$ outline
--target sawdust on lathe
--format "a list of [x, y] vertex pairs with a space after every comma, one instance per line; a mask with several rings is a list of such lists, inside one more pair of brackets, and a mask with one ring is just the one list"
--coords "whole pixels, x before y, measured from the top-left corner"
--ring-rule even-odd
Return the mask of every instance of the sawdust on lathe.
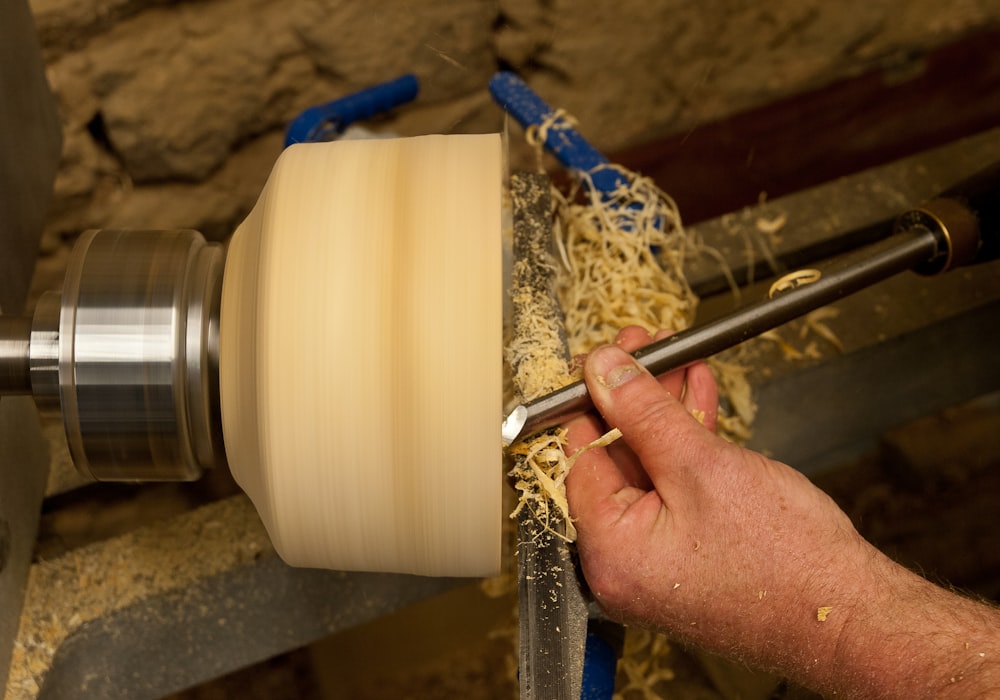
[[[173, 591], [197, 596], [195, 584], [209, 576], [230, 570], [242, 563], [252, 561], [269, 552], [276, 557], [271, 543], [253, 507], [245, 497], [237, 496], [208, 505], [167, 522], [138, 529], [109, 541], [96, 543], [73, 550], [55, 560], [38, 562], [31, 566], [18, 634], [15, 640], [5, 700], [26, 700], [36, 698], [56, 653], [69, 636], [84, 625], [148, 599]], [[193, 550], [200, 554], [192, 560]]]

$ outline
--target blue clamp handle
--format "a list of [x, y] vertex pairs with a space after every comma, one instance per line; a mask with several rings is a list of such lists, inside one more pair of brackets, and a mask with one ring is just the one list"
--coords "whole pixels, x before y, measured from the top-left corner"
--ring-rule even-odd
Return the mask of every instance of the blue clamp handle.
[[607, 640], [592, 632], [588, 632], [586, 639], [581, 700], [609, 700], [613, 697], [617, 671], [618, 653]]
[[342, 133], [350, 124], [367, 119], [415, 99], [420, 88], [416, 76], [408, 74], [391, 81], [373, 86], [326, 103], [308, 108], [295, 118], [286, 132], [285, 147], [297, 143], [332, 140]]
[[[578, 131], [561, 122], [557, 127], [549, 129], [546, 135], [545, 145], [565, 167], [589, 173], [596, 189], [606, 195], [610, 195], [621, 185], [626, 184], [625, 178], [616, 170], [601, 167], [609, 164], [608, 159], [588, 142]], [[542, 125], [555, 111], [516, 74], [509, 72], [499, 72], [490, 80], [489, 89], [494, 101], [508, 112], [525, 128]]]

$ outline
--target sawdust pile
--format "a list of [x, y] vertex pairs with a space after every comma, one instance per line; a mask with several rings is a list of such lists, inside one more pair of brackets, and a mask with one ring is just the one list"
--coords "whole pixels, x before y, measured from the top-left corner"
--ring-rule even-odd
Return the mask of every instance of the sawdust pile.
[[588, 174], [581, 174], [578, 187], [582, 185], [588, 202], [575, 203], [580, 192], [572, 191], [566, 196], [558, 195], [555, 228], [555, 242], [562, 264], [557, 285], [563, 310], [571, 354], [583, 354], [599, 344], [612, 341], [620, 328], [637, 324], [653, 332], [661, 328], [677, 331], [689, 327], [693, 321], [698, 301], [684, 277], [683, 266], [685, 257], [692, 249], [682, 227], [676, 204], [650, 180], [616, 166], [609, 166], [621, 175], [622, 185], [608, 197], [595, 191]]

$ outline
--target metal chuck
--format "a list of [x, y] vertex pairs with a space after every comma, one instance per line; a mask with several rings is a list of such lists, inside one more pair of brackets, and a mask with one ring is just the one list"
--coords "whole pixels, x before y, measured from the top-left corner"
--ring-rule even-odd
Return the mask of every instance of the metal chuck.
[[0, 319], [0, 394], [32, 394], [41, 409], [61, 410], [71, 455], [79, 470], [98, 480], [129, 481], [196, 480], [206, 468], [225, 464], [218, 390], [218, 334], [224, 252], [221, 244], [207, 243], [200, 233], [189, 230], [153, 231], [103, 230], [84, 232], [74, 248], [61, 294], [53, 291], [41, 296], [32, 319], [8, 318]]

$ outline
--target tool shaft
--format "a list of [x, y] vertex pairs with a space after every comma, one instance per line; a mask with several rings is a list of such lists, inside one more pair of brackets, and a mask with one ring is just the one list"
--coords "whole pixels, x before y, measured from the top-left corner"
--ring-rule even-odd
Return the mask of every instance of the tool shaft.
[[[942, 242], [939, 234], [924, 227], [916, 227], [898, 233], [879, 243], [848, 255], [817, 280], [739, 309], [711, 323], [684, 331], [644, 347], [633, 354], [637, 361], [655, 376], [681, 368], [745, 341], [822, 306], [844, 297], [900, 272], [913, 268], [940, 255]], [[523, 406], [524, 423], [514, 437], [526, 434], [559, 424], [592, 410], [594, 405], [583, 380], [568, 385]], [[508, 445], [514, 430], [504, 424], [504, 440]]]

